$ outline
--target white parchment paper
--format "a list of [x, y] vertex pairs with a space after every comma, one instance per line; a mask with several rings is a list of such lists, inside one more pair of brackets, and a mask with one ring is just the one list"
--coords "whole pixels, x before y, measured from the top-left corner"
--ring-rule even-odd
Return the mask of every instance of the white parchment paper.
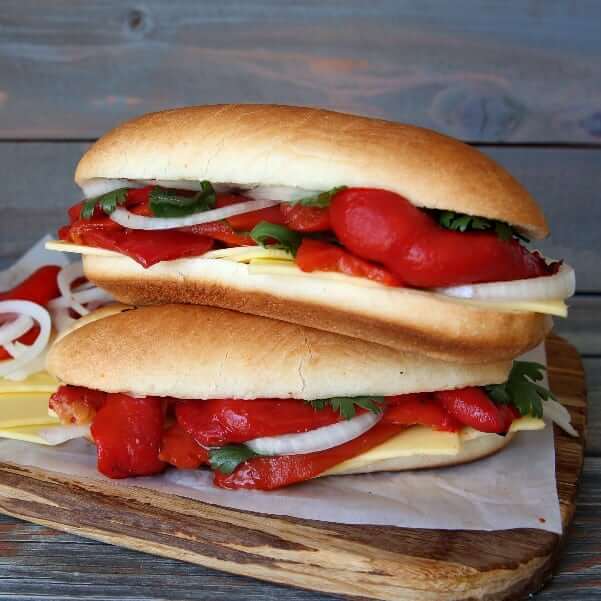
[[[535, 528], [561, 533], [561, 521], [556, 487], [553, 431], [550, 423], [544, 430], [519, 433], [508, 447], [496, 455], [467, 465], [424, 471], [338, 476], [322, 478], [274, 492], [248, 491], [227, 491], [212, 486], [212, 473], [206, 470], [168, 471], [161, 476], [113, 481], [106, 479], [96, 471], [95, 447], [84, 440], [76, 440], [57, 447], [43, 447], [19, 441], [0, 440], [0, 460], [71, 475], [104, 480], [118, 486], [139, 486], [223, 506], [250, 511], [341, 523], [383, 525], [418, 528], [491, 530], [518, 528]], [[540, 347], [523, 358], [546, 364], [544, 349]]]
[[70, 261], [65, 253], [61, 253], [45, 249], [45, 243], [53, 239], [49, 234], [42, 238], [18, 260], [10, 267], [0, 272], [0, 291], [4, 291], [13, 288], [37, 269], [45, 265], [56, 265], [62, 267], [68, 265]]

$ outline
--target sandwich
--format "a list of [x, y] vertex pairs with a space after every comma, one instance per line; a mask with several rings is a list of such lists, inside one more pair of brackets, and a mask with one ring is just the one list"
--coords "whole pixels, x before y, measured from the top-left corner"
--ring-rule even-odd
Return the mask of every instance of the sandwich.
[[509, 359], [537, 345], [549, 330], [549, 315], [566, 316], [565, 299], [574, 293], [574, 272], [568, 265], [526, 248], [527, 240], [544, 238], [549, 230], [541, 210], [526, 190], [501, 167], [472, 147], [423, 128], [317, 109], [263, 105], [221, 105], [184, 108], [146, 115], [123, 124], [103, 136], [83, 156], [74, 176], [86, 199], [69, 209], [69, 221], [48, 248], [82, 253], [86, 277], [125, 304], [184, 303], [210, 305], [273, 318], [373, 342], [401, 351], [413, 350], [435, 358], [467, 364]]
[[47, 368], [62, 384], [50, 400], [50, 410], [78, 436], [86, 435], [96, 444], [99, 472], [113, 479], [157, 474], [172, 468], [213, 470], [215, 485], [223, 488], [273, 490], [317, 477], [455, 465], [483, 458], [507, 446], [518, 431], [544, 428], [543, 406], [554, 402], [549, 392], [538, 383], [543, 366], [533, 363], [503, 361], [462, 365], [302, 326], [224, 309], [194, 305], [159, 305], [143, 307], [111, 305], [85, 316], [57, 338], [48, 354]]

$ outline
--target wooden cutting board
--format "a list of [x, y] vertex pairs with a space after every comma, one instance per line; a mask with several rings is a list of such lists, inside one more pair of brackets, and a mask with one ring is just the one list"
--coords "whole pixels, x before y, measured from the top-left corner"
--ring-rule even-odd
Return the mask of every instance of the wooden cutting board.
[[[217, 507], [191, 500], [138, 488], [115, 487], [108, 483], [71, 478], [10, 464], [0, 464], [0, 512], [79, 535], [146, 552], [178, 559], [233, 573], [348, 597], [420, 601], [520, 599], [541, 588], [550, 577], [565, 537], [534, 529], [489, 532], [473, 531], [449, 531], [345, 525], [258, 514]], [[547, 346], [550, 387], [569, 409], [576, 427], [583, 436], [586, 423], [586, 396], [582, 365], [576, 350], [562, 339], [551, 335]], [[568, 528], [574, 512], [576, 494], [583, 461], [583, 438], [573, 439], [556, 429], [556, 470], [564, 529]]]

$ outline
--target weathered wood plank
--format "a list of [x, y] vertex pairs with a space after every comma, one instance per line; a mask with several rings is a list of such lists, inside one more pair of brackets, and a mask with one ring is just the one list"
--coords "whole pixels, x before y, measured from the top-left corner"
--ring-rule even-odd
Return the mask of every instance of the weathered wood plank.
[[[601, 250], [595, 224], [601, 222], [601, 203], [597, 200], [601, 185], [601, 149], [562, 149], [485, 147], [484, 151], [505, 166], [526, 185], [541, 203], [550, 221], [552, 234], [549, 240], [537, 245], [551, 256], [563, 257], [577, 269], [579, 291], [601, 291]], [[83, 143], [0, 143], [0, 173], [4, 186], [0, 201], [0, 268], [19, 255], [44, 233], [54, 230], [64, 223], [65, 209], [80, 198], [71, 178], [77, 161], [88, 145]]]
[[585, 371], [587, 387], [587, 397], [589, 401], [588, 408], [588, 417], [586, 455], [601, 457], [601, 357], [583, 359]]
[[[72, 601], [76, 599], [114, 599], [156, 601], [186, 600], [209, 601], [223, 599], [229, 601], [256, 599], [275, 600], [283, 597], [292, 601], [313, 601], [335, 599], [329, 596], [260, 582], [247, 578], [229, 575], [198, 566], [93, 542], [0, 515], [0, 595], [16, 601], [32, 601], [36, 599], [51, 599], [55, 601]], [[587, 458], [574, 522], [555, 577], [551, 584], [534, 598], [538, 601], [587, 601], [599, 598], [599, 582], [601, 578], [601, 458]]]
[[4, 0], [0, 14], [0, 136], [12, 138], [91, 138], [132, 115], [173, 106], [222, 102], [273, 102], [324, 106], [417, 123], [472, 141], [600, 142], [601, 132], [601, 3], [591, 0], [568, 3], [556, 0], [533, 4], [514, 0], [457, 0], [451, 3], [352, 0], [342, 3], [305, 0], [287, 4], [273, 0], [222, 3], [190, 0], [141, 0], [129, 6], [117, 0], [101, 2]]

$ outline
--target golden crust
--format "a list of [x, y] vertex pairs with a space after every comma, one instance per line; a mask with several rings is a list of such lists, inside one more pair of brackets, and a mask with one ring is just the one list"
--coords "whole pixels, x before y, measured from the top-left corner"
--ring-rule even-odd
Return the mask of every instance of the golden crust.
[[246, 265], [223, 260], [187, 259], [164, 263], [145, 269], [129, 258], [86, 255], [83, 259], [86, 276], [124, 303], [140, 305], [160, 303], [189, 303], [215, 306], [299, 324], [380, 344], [398, 350], [409, 350], [444, 360], [469, 364], [511, 359], [537, 345], [546, 335], [546, 323], [543, 315], [524, 312], [502, 312], [441, 298], [437, 295], [404, 289], [355, 286], [333, 281], [279, 276], [250, 276]]
[[547, 236], [548, 229], [544, 216], [532, 197], [506, 170], [477, 150], [453, 139], [423, 128], [319, 109], [276, 105], [216, 105], [182, 108], [145, 115], [122, 124], [106, 134], [87, 151], [76, 169], [75, 180], [80, 185], [93, 178], [126, 179], [197, 180], [241, 184], [284, 185], [323, 191], [340, 185], [382, 188], [396, 192], [417, 206], [435, 209], [446, 209], [508, 222], [537, 238]]
[[162, 305], [129, 309], [88, 323], [67, 334], [51, 347], [47, 360], [47, 370], [66, 383], [111, 392], [203, 399], [214, 398], [290, 398], [313, 399], [337, 396], [390, 395], [500, 383], [507, 378], [511, 363], [507, 361], [481, 365], [465, 366], [445, 362], [322, 331], [256, 316], [216, 308], [191, 305]]

